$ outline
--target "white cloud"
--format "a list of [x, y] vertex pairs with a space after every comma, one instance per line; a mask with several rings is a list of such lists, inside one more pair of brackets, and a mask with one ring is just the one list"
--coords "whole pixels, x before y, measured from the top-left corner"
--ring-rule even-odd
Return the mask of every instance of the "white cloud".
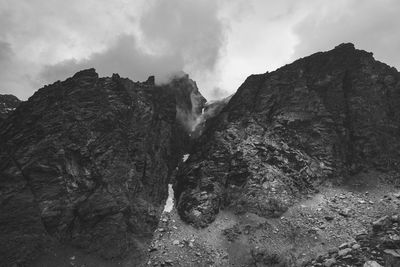
[[400, 55], [397, 50], [400, 45], [400, 35], [397, 33], [400, 25], [400, 16], [398, 16], [398, 10], [400, 10], [400, 1], [394, 0], [384, 0], [380, 1], [370, 0], [339, 0], [341, 1], [320, 2], [313, 7], [305, 18], [296, 26], [294, 31], [298, 38], [298, 43], [295, 48], [293, 59], [305, 56], [318, 51], [331, 49], [338, 44], [346, 42], [351, 42], [355, 44], [356, 48], [363, 49], [374, 53], [377, 59], [394, 66], [400, 67]]
[[13, 93], [24, 100], [44, 84], [66, 78], [83, 68], [94, 66], [102, 76], [117, 73], [135, 80], [143, 80], [154, 73], [159, 81], [176, 71], [184, 70], [196, 81], [205, 96], [212, 99], [232, 94], [248, 75], [273, 70], [298, 58], [318, 51], [330, 49], [342, 42], [354, 42], [356, 47], [374, 52], [378, 59], [395, 66], [400, 66], [400, 54], [396, 52], [400, 42], [397, 32], [400, 25], [400, 17], [396, 13], [400, 6], [400, 2], [395, 0], [298, 0], [266, 1], [258, 0], [142, 0], [138, 1], [120, 0], [116, 1], [98, 0], [20, 0], [16, 1], [0, 0], [0, 93]]
[[129, 77], [136, 80], [144, 80], [150, 75], [156, 75], [156, 81], [163, 82], [167, 80], [169, 76], [182, 70], [188, 72], [195, 79], [203, 77], [215, 77], [217, 72], [216, 65], [219, 59], [221, 50], [224, 44], [224, 24], [218, 16], [218, 3], [212, 0], [195, 1], [181, 0], [172, 0], [166, 1], [157, 0], [150, 2], [147, 8], [139, 17], [130, 19], [137, 23], [136, 31], [119, 35], [117, 39], [104, 50], [89, 54], [87, 58], [72, 58], [53, 64], [46, 64], [41, 74], [42, 78], [49, 82], [67, 77], [79, 70], [84, 68], [95, 67], [101, 75], [110, 75], [116, 72], [123, 76]]

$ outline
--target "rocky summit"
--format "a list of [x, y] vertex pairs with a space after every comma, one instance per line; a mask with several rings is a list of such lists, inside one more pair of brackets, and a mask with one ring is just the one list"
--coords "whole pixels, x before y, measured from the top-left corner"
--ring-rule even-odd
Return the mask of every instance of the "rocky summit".
[[[0, 96], [0, 111], [3, 119], [0, 124], [0, 265], [9, 266], [323, 266], [398, 266], [400, 259], [400, 73], [395, 69], [374, 59], [372, 53], [356, 49], [353, 44], [341, 44], [330, 51], [316, 53], [273, 71], [248, 77], [234, 95], [217, 101], [206, 101], [199, 91], [195, 82], [182, 73], [161, 86], [152, 75], [146, 82], [134, 82], [117, 74], [101, 79], [93, 68], [81, 71], [72, 77], [41, 88], [25, 102], [3, 100], [11, 96]], [[168, 196], [168, 209], [163, 209]]]
[[185, 131], [186, 119], [191, 116], [199, 116], [200, 108], [192, 106], [192, 99], [196, 99], [198, 104], [205, 102], [196, 85], [187, 75], [175, 78], [168, 84], [157, 86], [152, 76], [145, 82], [133, 82], [116, 74], [107, 78], [100, 78], [93, 68], [78, 73], [62, 82], [58, 82], [40, 89], [5, 120], [0, 129], [0, 244], [0, 265], [23, 264], [30, 261], [55, 244], [65, 244], [108, 259], [128, 257], [133, 258], [133, 264], [142, 258], [156, 226], [167, 195], [167, 184], [190, 141], [189, 133]]
[[249, 211], [264, 217], [278, 217], [302, 195], [314, 192], [316, 185], [329, 179], [338, 182], [345, 180], [347, 176], [371, 169], [386, 170], [398, 170], [400, 155], [400, 75], [397, 70], [375, 60], [371, 53], [355, 49], [353, 44], [341, 44], [331, 51], [317, 53], [305, 58], [300, 59], [273, 72], [249, 76], [219, 115], [207, 122], [208, 128], [198, 140], [191, 153], [190, 157], [180, 169], [177, 179], [175, 189], [179, 213], [184, 220], [197, 226], [204, 227], [214, 220], [220, 209], [228, 207], [234, 209], [238, 213]]

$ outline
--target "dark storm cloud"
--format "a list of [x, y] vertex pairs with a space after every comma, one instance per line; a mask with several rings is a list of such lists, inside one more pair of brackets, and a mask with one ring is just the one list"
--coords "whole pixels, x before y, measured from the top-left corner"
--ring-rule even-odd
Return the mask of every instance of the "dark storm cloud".
[[157, 1], [149, 13], [145, 14], [141, 22], [141, 26], [146, 42], [155, 46], [162, 51], [171, 51], [175, 54], [178, 54], [189, 67], [199, 71], [208, 70], [213, 70], [218, 59], [224, 39], [224, 25], [218, 17], [218, 8], [217, 1], [204, 1], [171, 0], [167, 1]]
[[400, 1], [394, 0], [385, 0], [379, 1], [367, 0], [363, 1], [357, 0], [350, 0], [346, 1], [333, 1], [325, 6], [317, 3], [310, 13], [296, 26], [294, 32], [299, 37], [299, 42], [295, 47], [295, 52], [292, 59], [308, 55], [317, 51], [328, 50], [341, 43], [346, 42], [353, 42], [357, 48], [373, 52], [377, 59], [396, 67], [400, 67], [400, 53], [398, 53], [398, 47], [400, 47], [400, 37], [399, 33], [400, 21], [400, 16], [397, 14], [400, 9]]
[[158, 0], [153, 2], [149, 9], [141, 16], [139, 37], [133, 34], [120, 36], [113, 45], [101, 52], [93, 53], [86, 59], [81, 60], [71, 59], [52, 65], [45, 66], [41, 74], [44, 79], [49, 82], [67, 77], [80, 69], [95, 67], [101, 75], [109, 75], [116, 72], [123, 76], [138, 80], [144, 80], [150, 75], [155, 75], [158, 82], [164, 82], [172, 75], [182, 70], [192, 73], [197, 72], [201, 73], [213, 71], [218, 60], [224, 37], [224, 26], [217, 16], [218, 7], [215, 1], [200, 1], [174, 0], [164, 1]]
[[27, 91], [30, 94], [29, 90], [25, 90], [28, 88], [37, 87], [38, 85], [35, 80], [26, 69], [26, 65], [16, 58], [16, 55], [10, 43], [6, 42], [0, 40], [0, 94], [13, 94], [21, 96], [25, 96]]

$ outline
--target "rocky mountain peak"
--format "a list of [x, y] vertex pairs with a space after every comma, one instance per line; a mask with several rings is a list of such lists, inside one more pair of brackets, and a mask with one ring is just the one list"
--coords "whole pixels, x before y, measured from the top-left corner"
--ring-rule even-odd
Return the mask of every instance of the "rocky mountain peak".
[[150, 240], [167, 197], [168, 183], [177, 165], [190, 144], [190, 139], [179, 113], [196, 116], [200, 104], [205, 101], [199, 92], [195, 83], [186, 77], [174, 79], [167, 84], [154, 85], [154, 77], [143, 83], [132, 81], [115, 74], [111, 77], [100, 78], [94, 68], [77, 72], [72, 78], [43, 87], [18, 108], [11, 118], [5, 121], [0, 128], [0, 186], [1, 190], [0, 221], [0, 240], [3, 245], [0, 250], [0, 262], [22, 263], [39, 254], [48, 246], [55, 246], [59, 243], [80, 248], [108, 259], [124, 257], [128, 251], [133, 262], [139, 262], [145, 254], [146, 243]]
[[336, 177], [343, 177], [371, 169], [387, 170], [398, 169], [400, 141], [398, 133], [400, 126], [400, 76], [397, 70], [375, 60], [370, 53], [357, 49], [351, 44], [343, 44], [330, 51], [317, 53], [294, 62], [269, 73], [249, 76], [223, 110], [213, 121], [211, 126], [200, 138], [193, 149], [193, 152], [179, 172], [175, 192], [178, 199], [178, 210], [183, 219], [198, 226], [207, 226], [215, 217], [221, 208], [230, 208], [240, 212], [245, 210], [267, 217], [280, 215], [302, 194], [313, 191], [315, 185]]
[[177, 98], [178, 105], [177, 106], [177, 114], [178, 118], [183, 124], [186, 130], [190, 133], [194, 131], [199, 122], [199, 120], [206, 102], [207, 102], [205, 98], [200, 94], [196, 83], [186, 74], [174, 77], [169, 85], [170, 90], [174, 92]]
[[355, 47], [353, 43], [342, 43], [338, 45], [334, 48], [337, 49], [350, 49], [355, 50]]
[[145, 82], [146, 84], [151, 85], [155, 85], [155, 77], [153, 76], [149, 76], [147, 80]]
[[74, 74], [72, 78], [75, 79], [89, 78], [93, 78], [95, 79], [99, 78], [99, 76], [94, 68], [90, 68], [78, 72]]

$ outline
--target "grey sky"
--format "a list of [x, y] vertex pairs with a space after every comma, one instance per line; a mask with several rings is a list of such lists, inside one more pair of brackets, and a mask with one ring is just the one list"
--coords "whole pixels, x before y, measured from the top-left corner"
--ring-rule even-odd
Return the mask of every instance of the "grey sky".
[[400, 24], [400, 1], [394, 0], [248, 0], [141, 0], [137, 1], [121, 0], [114, 1], [98, 0], [0, 0], [0, 93], [11, 93], [25, 100], [44, 84], [64, 79], [84, 68], [95, 67], [101, 76], [109, 76], [113, 73], [136, 80], [144, 80], [150, 75], [155, 75], [158, 82], [166, 81], [170, 75], [182, 70], [190, 74], [206, 97], [210, 99], [221, 97], [233, 93], [248, 75], [273, 70], [296, 59], [318, 51], [327, 50], [343, 42], [352, 42], [359, 48], [373, 52], [377, 59], [396, 67], [400, 67], [400, 53], [396, 52], [400, 44], [400, 36], [398, 32]]

